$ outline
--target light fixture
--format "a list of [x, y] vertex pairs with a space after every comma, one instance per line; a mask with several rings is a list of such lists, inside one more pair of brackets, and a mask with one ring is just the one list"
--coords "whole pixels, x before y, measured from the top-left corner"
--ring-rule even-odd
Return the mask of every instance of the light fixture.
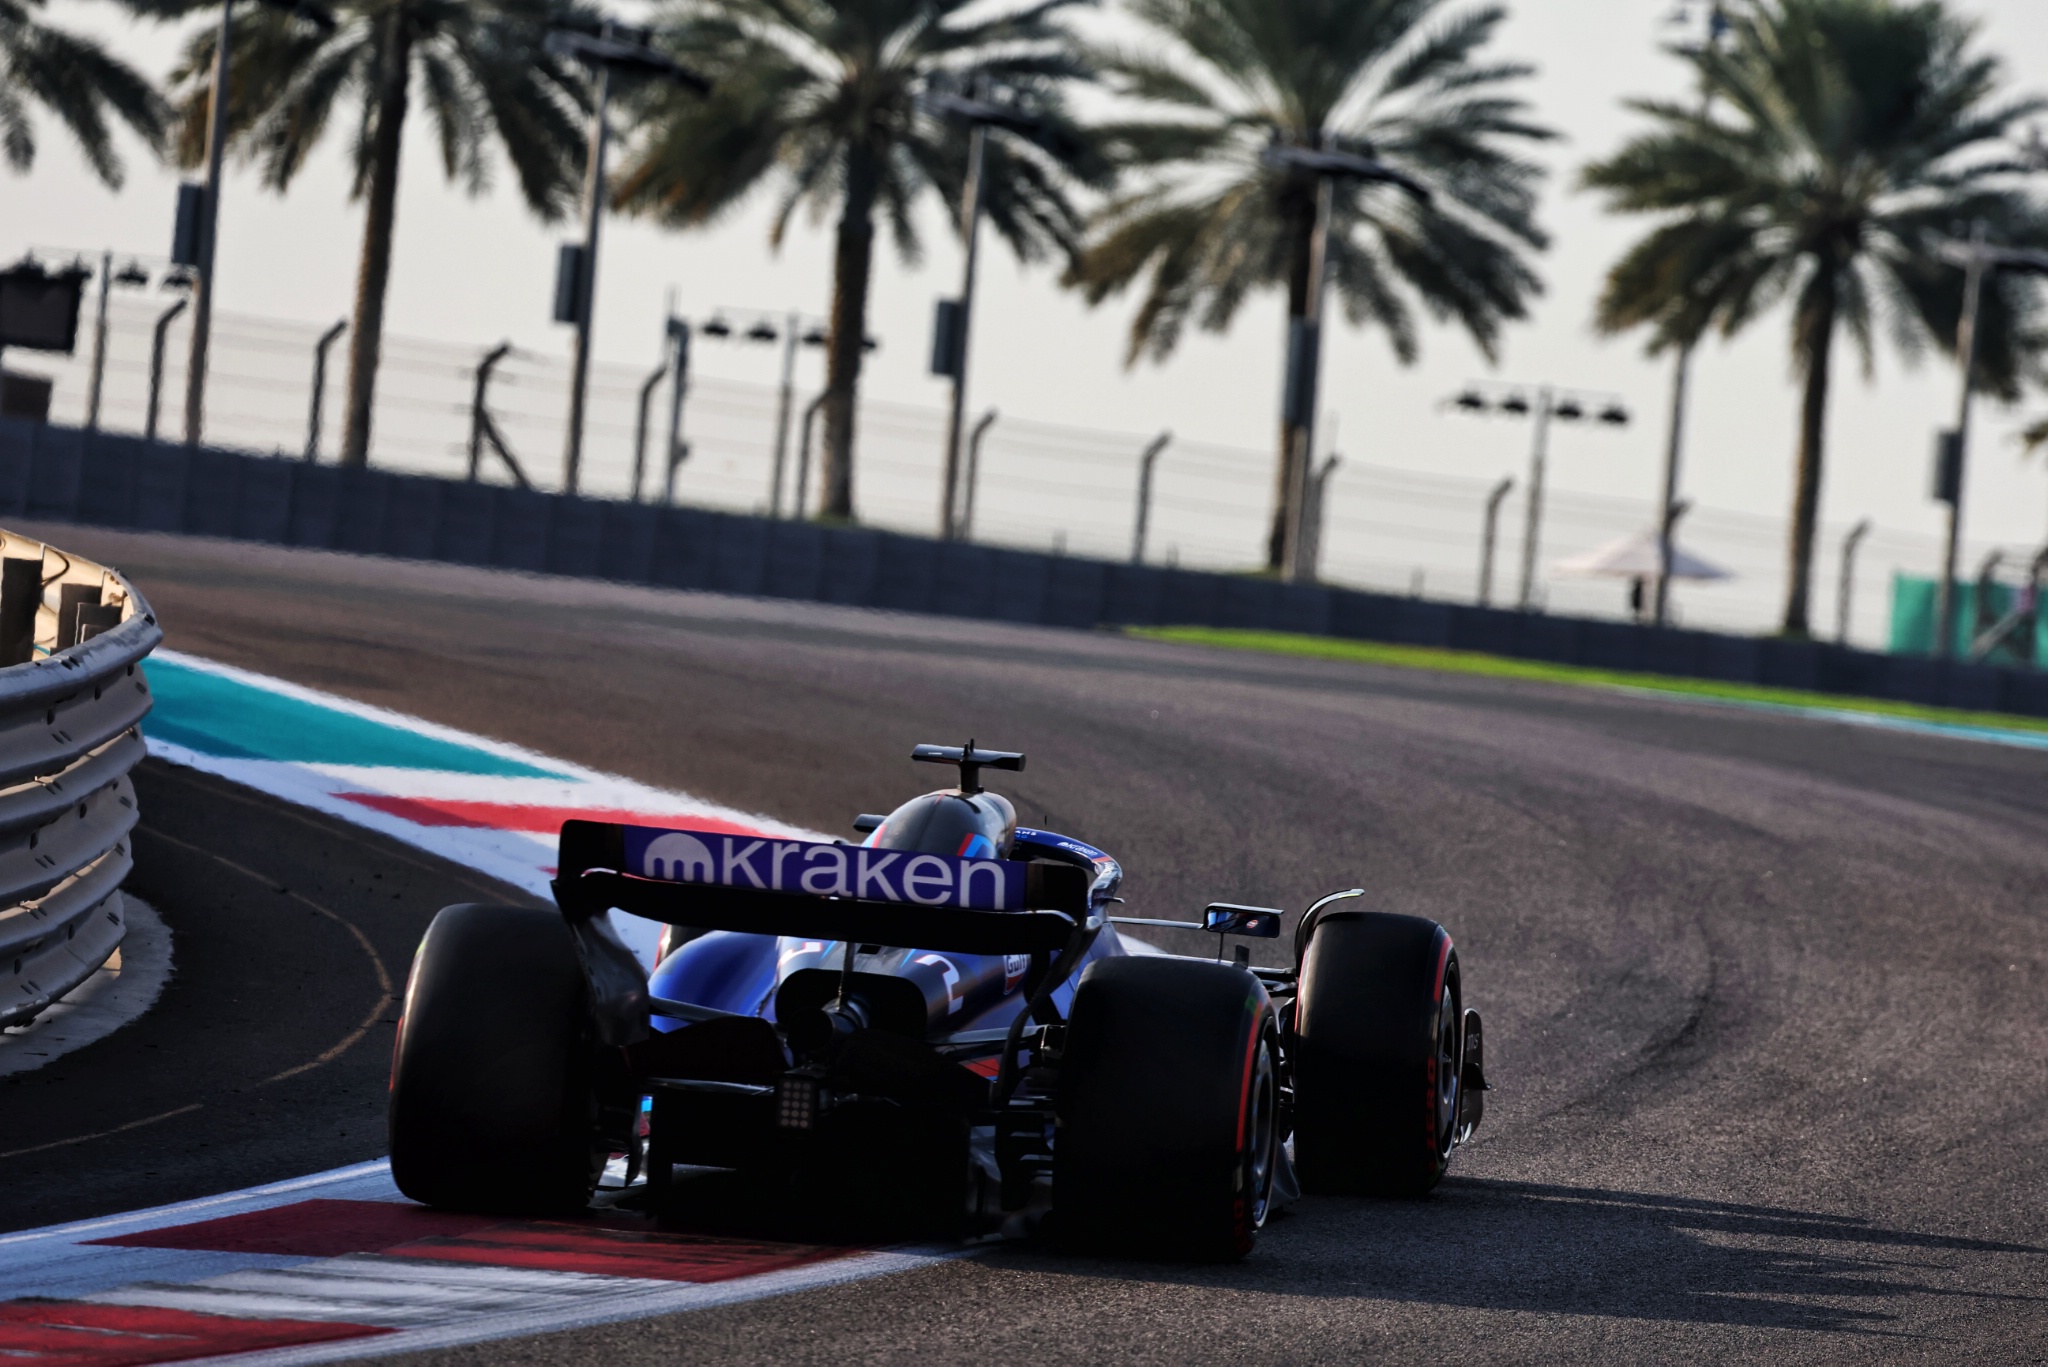
[[775, 327], [764, 319], [758, 322], [746, 331], [745, 335], [748, 340], [761, 343], [771, 343], [777, 340], [778, 333]]
[[1619, 403], [1611, 403], [1602, 410], [1598, 416], [1599, 422], [1612, 426], [1626, 426], [1630, 419], [1628, 412]]
[[1584, 407], [1575, 399], [1568, 397], [1558, 402], [1553, 411], [1554, 416], [1565, 421], [1576, 421], [1582, 419], [1585, 415]]
[[716, 315], [702, 327], [703, 334], [713, 338], [722, 339], [729, 337], [732, 333], [732, 326], [721, 317]]
[[1484, 412], [1489, 406], [1485, 398], [1476, 390], [1468, 389], [1457, 396], [1452, 402], [1459, 409], [1470, 412]]
[[1519, 393], [1515, 393], [1500, 401], [1498, 406], [1500, 411], [1516, 416], [1526, 416], [1530, 411], [1530, 404], [1527, 398]]
[[825, 345], [827, 341], [827, 334], [822, 327], [813, 326], [801, 336], [801, 341], [805, 346], [818, 347]]
[[131, 287], [145, 287], [149, 281], [149, 273], [138, 261], [131, 260], [113, 277], [116, 284]]

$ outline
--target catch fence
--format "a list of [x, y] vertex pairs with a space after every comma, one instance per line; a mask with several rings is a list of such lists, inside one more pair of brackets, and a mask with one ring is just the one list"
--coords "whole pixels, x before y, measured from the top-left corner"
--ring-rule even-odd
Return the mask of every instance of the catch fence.
[[[1140, 454], [1156, 433], [1092, 429], [1002, 414], [984, 440], [971, 537], [982, 544], [1117, 559], [1131, 554]], [[1484, 509], [1491, 481], [1347, 459], [1329, 481], [1320, 575], [1328, 583], [1443, 602], [1477, 599]], [[1156, 466], [1147, 550], [1150, 562], [1234, 573], [1262, 563], [1272, 505], [1273, 452], [1176, 434]], [[314, 349], [322, 326], [217, 314], [206, 436], [211, 444], [291, 457], [306, 452]], [[475, 368], [494, 343], [467, 345], [387, 335], [374, 419], [373, 464], [394, 471], [460, 479], [468, 468]], [[702, 374], [719, 352], [700, 338], [682, 422], [691, 453], [675, 488], [678, 503], [726, 512], [766, 512], [782, 398], [776, 387]], [[1786, 576], [1784, 519], [1728, 509], [1693, 508], [1679, 532], [1687, 550], [1731, 572], [1727, 582], [1674, 588], [1675, 621], [1703, 629], [1754, 632], [1774, 627]], [[855, 504], [863, 524], [918, 536], [937, 525], [945, 420], [942, 409], [866, 399], [859, 414]], [[1561, 491], [1546, 497], [1535, 600], [1546, 612], [1617, 620], [1629, 614], [1627, 582], [1562, 576], [1554, 563], [1641, 531], [1656, 517], [1651, 498]], [[487, 401], [494, 421], [537, 489], [559, 488], [569, 372], [565, 359], [514, 348], [496, 368]], [[593, 364], [583, 471], [584, 492], [601, 497], [625, 497], [634, 465], [643, 387], [661, 359], [651, 352], [640, 365]], [[117, 291], [112, 301], [101, 424], [109, 432], [138, 433], [146, 427], [154, 325], [170, 301]], [[1926, 575], [1939, 562], [1938, 538], [1877, 527], [1860, 544], [1849, 640], [1875, 649], [1889, 639], [1890, 585], [1894, 573]], [[10, 354], [10, 364], [56, 378], [55, 422], [82, 425], [91, 349], [87, 336], [73, 358]], [[1521, 554], [1526, 471], [1505, 462], [1517, 486], [1501, 510], [1492, 602], [1514, 602]], [[171, 441], [181, 436], [187, 316], [167, 330], [157, 431]], [[1832, 635], [1845, 524], [1821, 528], [1815, 590], [1815, 629]], [[346, 336], [330, 352], [319, 457], [331, 463], [340, 443]], [[659, 493], [668, 399], [666, 381], [654, 386], [645, 434], [648, 493]], [[785, 490], [793, 490], [802, 412], [815, 393], [797, 392], [791, 405]], [[510, 476], [487, 454], [483, 478], [503, 484]], [[2005, 548], [2008, 564], [2025, 564], [2032, 548]], [[1969, 567], [1991, 547], [1971, 547]]]

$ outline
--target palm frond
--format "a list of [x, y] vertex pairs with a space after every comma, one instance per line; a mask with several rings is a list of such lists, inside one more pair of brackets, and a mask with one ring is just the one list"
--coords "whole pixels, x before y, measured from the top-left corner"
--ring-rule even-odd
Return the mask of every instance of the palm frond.
[[[1552, 137], [1511, 88], [1530, 68], [1487, 56], [1505, 12], [1494, 4], [1439, 17], [1438, 0], [1134, 0], [1133, 9], [1155, 32], [1136, 58], [1110, 53], [1123, 93], [1136, 97], [1156, 88], [1157, 119], [1130, 118], [1099, 131], [1130, 164], [1157, 171], [1162, 193], [1113, 202], [1097, 214], [1097, 236], [1069, 277], [1093, 303], [1149, 272], [1152, 294], [1139, 313], [1166, 331], [1135, 339], [1130, 355], [1168, 356], [1185, 318], [1223, 327], [1253, 289], [1286, 288], [1296, 310], [1303, 296], [1314, 186], [1307, 178], [1272, 175], [1256, 161], [1268, 137], [1312, 144], [1357, 142], [1433, 187], [1439, 203], [1431, 222], [1444, 236], [1440, 249], [1421, 240], [1415, 215], [1387, 191], [1346, 186], [1337, 197], [1331, 240], [1347, 244], [1330, 265], [1349, 318], [1386, 327], [1398, 357], [1414, 358], [1417, 308], [1458, 323], [1483, 349], [1494, 347], [1505, 322], [1525, 315], [1538, 281], [1523, 256], [1547, 243], [1535, 215], [1544, 170], [1519, 150]], [[1196, 203], [1207, 203], [1214, 220], [1197, 227], [1188, 217]], [[1195, 192], [1227, 177], [1229, 193]]]
[[0, 25], [0, 85], [9, 95], [0, 113], [0, 138], [9, 164], [22, 171], [31, 166], [36, 148], [28, 105], [33, 100], [68, 129], [96, 175], [109, 186], [119, 187], [125, 172], [114, 143], [111, 118], [134, 131], [154, 153], [163, 147], [170, 120], [169, 108], [152, 83], [97, 42], [39, 22], [26, 14]]

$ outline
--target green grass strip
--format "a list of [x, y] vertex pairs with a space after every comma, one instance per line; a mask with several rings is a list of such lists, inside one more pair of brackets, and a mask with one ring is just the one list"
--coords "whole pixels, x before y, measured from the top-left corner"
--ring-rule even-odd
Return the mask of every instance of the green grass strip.
[[1282, 632], [1191, 627], [1132, 628], [1126, 632], [1145, 639], [1439, 672], [1587, 686], [1635, 689], [1735, 702], [1879, 715], [1955, 725], [2048, 733], [2048, 719], [1720, 681], [1703, 680], [1509, 658], [1475, 652], [1344, 639]]

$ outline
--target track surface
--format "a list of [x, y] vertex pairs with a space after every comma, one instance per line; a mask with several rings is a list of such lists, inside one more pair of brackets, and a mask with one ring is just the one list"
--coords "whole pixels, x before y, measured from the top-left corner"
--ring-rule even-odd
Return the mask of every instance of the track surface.
[[[1616, 695], [1182, 648], [1093, 636], [725, 599], [80, 529], [46, 533], [133, 575], [180, 648], [828, 830], [933, 785], [903, 754], [913, 741], [978, 741], [1029, 751], [1032, 768], [1007, 786], [1023, 817], [1095, 839], [1125, 861], [1133, 915], [1185, 914], [1211, 898], [1301, 906], [1316, 893], [1362, 881], [1383, 908], [1437, 916], [1457, 935], [1497, 1081], [1485, 1127], [1434, 1198], [1414, 1203], [1313, 1200], [1273, 1227], [1247, 1263], [1226, 1269], [1076, 1262], [1011, 1249], [898, 1277], [717, 1310], [428, 1355], [435, 1363], [970, 1360], [1729, 1359], [2048, 1360], [2048, 922], [2048, 754]], [[0, 1162], [10, 1227], [307, 1171], [378, 1153], [385, 1023], [320, 1067], [267, 1087], [228, 1088], [334, 1048], [378, 998], [363, 946], [338, 926], [255, 884], [242, 892], [193, 848], [245, 861], [360, 924], [394, 976], [434, 904], [478, 894], [459, 871], [282, 813], [252, 815], [231, 791], [163, 772], [147, 779], [141, 887], [180, 932], [180, 976], [151, 1020], [5, 1091], [9, 1135], [88, 1132], [194, 1091], [206, 1109], [133, 1131]], [[207, 960], [206, 937], [233, 933], [236, 958]]]

